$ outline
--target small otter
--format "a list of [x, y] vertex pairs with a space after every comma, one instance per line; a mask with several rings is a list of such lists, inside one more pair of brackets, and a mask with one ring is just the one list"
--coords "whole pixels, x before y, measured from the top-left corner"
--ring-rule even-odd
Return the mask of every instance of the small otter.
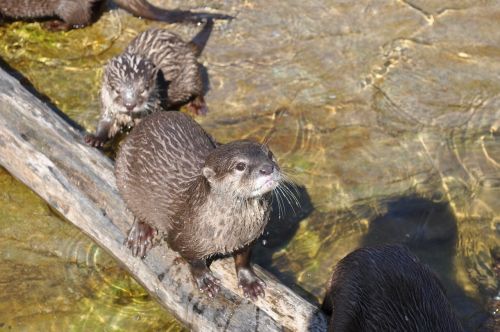
[[367, 247], [355, 250], [339, 261], [335, 268], [323, 305], [323, 309], [327, 314], [332, 314], [329, 328], [330, 332], [354, 331], [361, 332], [419, 331], [423, 332], [434, 331], [464, 331], [444, 293], [443, 288], [435, 274], [427, 267], [419, 262], [417, 257], [412, 254], [407, 248], [399, 245], [388, 245], [377, 247]]
[[207, 260], [215, 255], [233, 254], [239, 283], [245, 295], [254, 299], [264, 295], [265, 284], [254, 273], [249, 263], [251, 245], [262, 233], [269, 219], [271, 193], [282, 181], [281, 173], [272, 153], [265, 145], [245, 140], [219, 145], [190, 117], [180, 112], [158, 112], [147, 117], [131, 132], [119, 150], [115, 166], [118, 189], [126, 204], [137, 218], [129, 233], [127, 243], [133, 254], [143, 257], [151, 247], [156, 233], [165, 234], [169, 246], [180, 254], [189, 264], [191, 273], [200, 290], [213, 298], [219, 290], [219, 280], [213, 276], [207, 265]]
[[154, 112], [165, 109], [175, 109], [187, 103], [190, 110], [196, 114], [205, 114], [207, 111], [203, 96], [203, 84], [199, 65], [197, 58], [213, 28], [213, 20], [208, 20], [202, 30], [188, 43], [184, 42], [179, 36], [167, 30], [154, 28], [143, 32], [133, 39], [123, 53], [111, 59], [107, 64], [104, 72], [101, 90], [101, 115], [95, 134], [85, 136], [85, 142], [94, 147], [102, 147], [107, 141], [112, 139], [121, 129], [126, 127], [131, 128], [147, 115]]
[[[66, 30], [72, 28], [80, 28], [89, 25], [95, 16], [98, 9], [106, 0], [2, 0], [0, 4], [0, 16], [14, 18], [29, 19], [57, 17], [61, 20], [50, 21], [46, 28], [53, 30]], [[195, 13], [190, 11], [176, 10], [168, 10], [156, 7], [145, 0], [115, 0], [114, 2], [124, 9], [139, 17], [171, 23], [186, 22], [191, 22], [198, 23], [208, 19], [231, 19], [231, 16], [219, 14], [201, 13]]]

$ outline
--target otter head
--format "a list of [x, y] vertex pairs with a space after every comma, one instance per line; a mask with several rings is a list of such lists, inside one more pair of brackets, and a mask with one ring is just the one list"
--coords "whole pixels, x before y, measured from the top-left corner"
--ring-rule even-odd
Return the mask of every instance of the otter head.
[[203, 175], [210, 184], [211, 189], [218, 193], [245, 199], [259, 197], [271, 191], [277, 187], [281, 179], [281, 172], [272, 153], [267, 146], [255, 142], [247, 141], [235, 141], [218, 147], [207, 157], [205, 164], [202, 170]]
[[138, 55], [125, 53], [110, 60], [105, 69], [103, 88], [103, 98], [107, 98], [111, 102], [113, 109], [118, 112], [132, 115], [138, 115], [143, 112], [147, 112], [150, 107], [152, 107], [156, 99], [156, 82], [158, 70], [152, 62]]

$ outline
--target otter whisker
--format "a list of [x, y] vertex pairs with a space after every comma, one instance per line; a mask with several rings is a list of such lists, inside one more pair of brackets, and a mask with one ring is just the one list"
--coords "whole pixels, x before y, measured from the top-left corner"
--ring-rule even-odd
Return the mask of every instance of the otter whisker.
[[299, 195], [298, 191], [295, 186], [295, 193], [292, 191], [288, 185], [289, 185], [292, 183], [283, 181], [283, 182], [280, 183], [281, 188], [282, 186], [283, 191], [286, 191], [289, 195], [290, 197], [295, 203], [299, 208], [302, 208], [297, 196]]
[[281, 219], [283, 215], [282, 212], [282, 203], [280, 198], [279, 193], [276, 188], [272, 191], [273, 193], [272, 198], [276, 197], [276, 201], [278, 205], [278, 218]]
[[298, 208], [299, 210], [302, 209], [302, 206], [298, 198], [298, 192], [296, 192], [294, 193], [288, 186], [289, 182], [282, 182], [280, 186], [284, 192], [288, 193], [289, 198], [293, 199], [292, 200]]
[[295, 215], [296, 212], [293, 206], [292, 202], [285, 191], [283, 191], [283, 187], [281, 186], [277, 186], [276, 189], [280, 192], [284, 199], [285, 199], [292, 209]]
[[282, 180], [288, 184], [286, 185], [288, 185], [293, 188], [298, 197], [300, 194], [298, 190], [298, 184], [297, 186], [298, 181], [292, 176], [290, 176], [287, 172], [283, 172], [282, 170]]
[[279, 190], [276, 189], [276, 193], [279, 204], [280, 210], [280, 217], [283, 218], [284, 218], [285, 208], [284, 202], [279, 191]]

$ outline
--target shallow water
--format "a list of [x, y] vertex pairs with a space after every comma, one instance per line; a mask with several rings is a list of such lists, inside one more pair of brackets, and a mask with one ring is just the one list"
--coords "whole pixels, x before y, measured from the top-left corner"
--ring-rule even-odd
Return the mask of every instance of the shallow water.
[[[500, 33], [500, 4], [495, 1], [434, 1], [184, 1], [154, 1], [172, 7], [219, 10], [237, 17], [230, 23], [218, 22], [201, 59], [207, 70], [210, 85], [206, 99], [211, 113], [197, 120], [221, 142], [247, 137], [267, 140], [283, 166], [299, 184], [300, 207], [288, 205], [285, 214], [274, 219], [255, 252], [254, 260], [275, 273], [285, 283], [296, 284], [320, 300], [334, 263], [358, 246], [397, 241], [405, 243], [439, 274], [460, 317], [471, 330], [492, 331], [490, 314], [499, 308], [500, 210]], [[1, 251], [2, 258], [0, 328], [31, 330], [89, 330], [106, 325], [111, 330], [132, 329], [159, 330], [182, 330], [108, 255], [66, 222], [61, 220], [36, 196], [3, 171], [0, 175]], [[70, 117], [89, 130], [93, 130], [99, 113], [99, 90], [102, 67], [108, 58], [120, 52], [135, 34], [152, 26], [168, 27], [188, 39], [200, 28], [194, 26], [166, 25], [137, 19], [120, 10], [106, 11], [96, 24], [88, 28], [64, 33], [47, 33], [36, 23], [12, 23], [0, 28], [0, 56], [28, 79]]]

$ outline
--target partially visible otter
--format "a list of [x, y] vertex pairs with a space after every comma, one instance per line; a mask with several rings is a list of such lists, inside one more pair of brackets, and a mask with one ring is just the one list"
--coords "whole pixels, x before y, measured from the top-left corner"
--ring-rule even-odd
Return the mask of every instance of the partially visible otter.
[[[53, 30], [66, 30], [72, 28], [78, 28], [86, 26], [90, 24], [99, 8], [105, 0], [2, 0], [0, 3], [0, 16], [21, 19], [26, 19], [49, 18], [57, 17], [59, 20], [50, 21], [47, 27]], [[193, 22], [197, 23], [207, 19], [230, 19], [231, 16], [219, 14], [201, 13], [179, 10], [168, 10], [153, 6], [146, 0], [115, 0], [114, 2], [124, 9], [139, 17], [171, 23], [186, 22]]]
[[456, 331], [464, 331], [444, 293], [443, 289], [438, 279], [430, 269], [419, 262], [417, 257], [412, 254], [407, 248], [397, 245], [388, 245], [377, 247], [367, 247], [355, 250], [342, 259], [336, 266], [323, 305], [323, 310], [327, 313], [332, 315], [328, 331], [384, 332], [397, 331], [416, 332], [443, 331], [447, 332]]
[[219, 281], [211, 274], [206, 261], [215, 255], [233, 254], [235, 262], [237, 275], [245, 296], [253, 298], [264, 295], [265, 284], [255, 275], [250, 265], [250, 246], [262, 233], [268, 221], [270, 209], [270, 194], [282, 180], [281, 172], [270, 150], [264, 145], [250, 141], [235, 141], [227, 144], [219, 145], [190, 117], [180, 112], [159, 112], [146, 117], [128, 136], [118, 152], [115, 167], [118, 188], [127, 206], [137, 218], [129, 233], [127, 243], [134, 255], [144, 256], [151, 247], [157, 231], [167, 235], [167, 244], [189, 263], [191, 273], [200, 290], [213, 298], [219, 290]]
[[207, 111], [203, 96], [203, 85], [200, 68], [197, 58], [213, 28], [213, 20], [208, 20], [202, 30], [188, 43], [184, 42], [179, 36], [167, 30], [161, 29], [150, 29], [138, 35], [128, 46], [123, 53], [111, 59], [107, 64], [104, 72], [101, 90], [101, 115], [95, 135], [87, 135], [84, 140], [90, 145], [96, 147], [102, 147], [107, 141], [112, 139], [120, 130], [126, 127], [131, 128], [147, 115], [154, 112], [165, 109], [175, 109], [187, 103], [190, 110], [196, 114], [205, 114]]

